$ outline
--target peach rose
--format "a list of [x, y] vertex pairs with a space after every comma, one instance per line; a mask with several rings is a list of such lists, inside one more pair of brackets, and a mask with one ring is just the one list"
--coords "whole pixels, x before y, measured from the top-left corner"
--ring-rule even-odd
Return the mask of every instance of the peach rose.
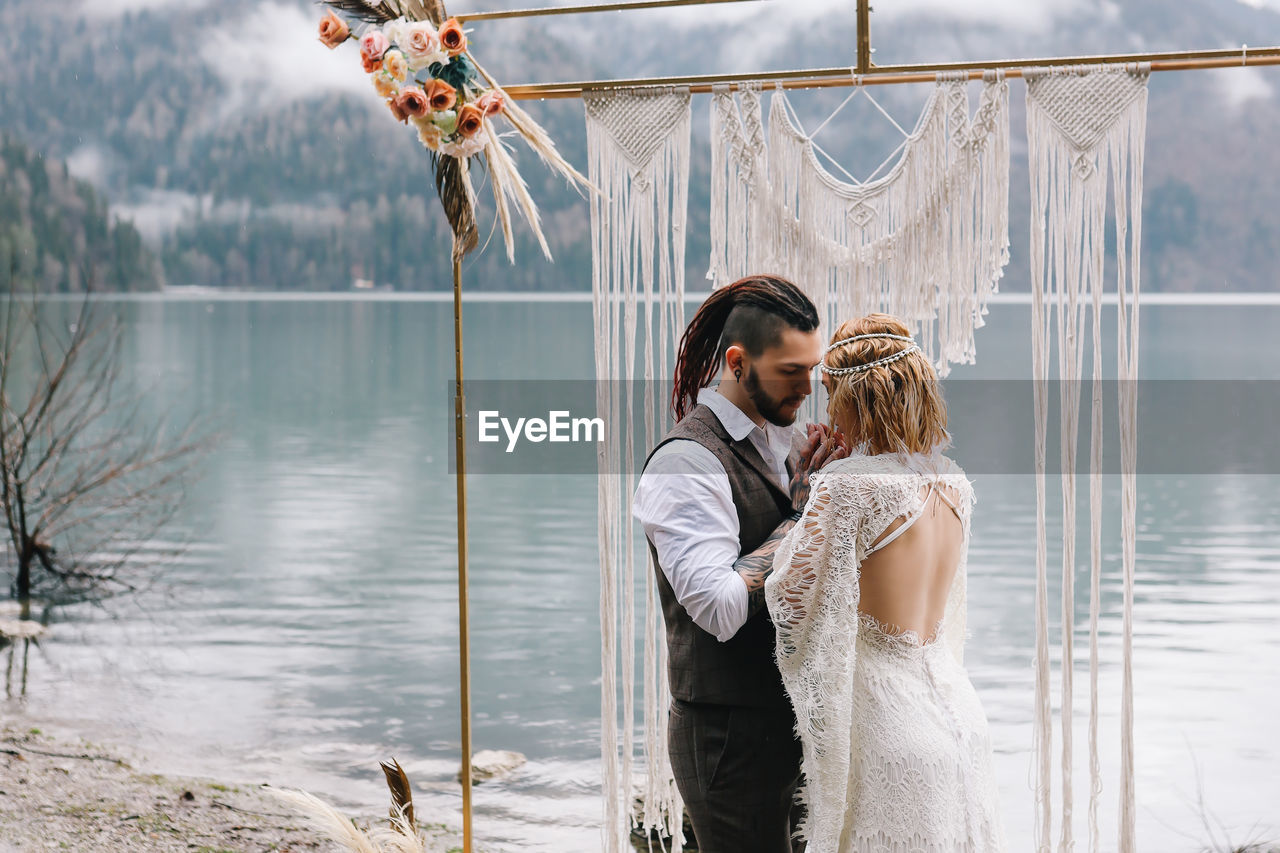
[[379, 95], [384, 98], [393, 98], [399, 94], [399, 87], [396, 81], [384, 74], [376, 74], [374, 77], [374, 86]]
[[416, 71], [428, 67], [433, 64], [447, 62], [449, 57], [442, 48], [437, 31], [427, 22], [417, 22], [406, 27], [402, 34], [402, 39], [399, 43], [407, 58], [410, 69]]
[[331, 10], [319, 24], [319, 40], [326, 46], [333, 49], [349, 39], [351, 34], [348, 25]]
[[360, 40], [361, 55], [366, 61], [366, 66], [372, 61], [381, 61], [390, 46], [388, 39], [381, 31], [374, 30], [366, 33]]
[[387, 51], [383, 58], [382, 63], [383, 70], [391, 77], [396, 80], [402, 82], [407, 78], [409, 71], [408, 64], [403, 53], [397, 50], [392, 49]]
[[482, 94], [477, 100], [476, 104], [484, 113], [485, 117], [492, 117], [502, 113], [505, 108], [505, 97], [501, 92], [494, 90]]
[[483, 129], [484, 121], [484, 111], [474, 103], [468, 103], [462, 107], [458, 114], [457, 132], [467, 139], [473, 137]]
[[443, 134], [442, 130], [428, 117], [414, 118], [412, 122], [418, 130], [420, 142], [425, 146], [435, 151], [440, 144]]
[[396, 100], [401, 110], [408, 116], [412, 118], [418, 118], [426, 115], [430, 110], [430, 104], [424, 91], [417, 87], [407, 87], [401, 91]]
[[456, 18], [450, 18], [441, 27], [439, 31], [439, 39], [444, 50], [452, 57], [463, 53], [467, 48], [467, 38], [461, 25]]
[[457, 100], [456, 90], [453, 86], [443, 80], [433, 79], [425, 90], [432, 110], [450, 110], [455, 104]]
[[402, 123], [406, 122], [409, 116], [402, 108], [397, 98], [393, 98], [386, 101], [389, 109], [396, 120]]

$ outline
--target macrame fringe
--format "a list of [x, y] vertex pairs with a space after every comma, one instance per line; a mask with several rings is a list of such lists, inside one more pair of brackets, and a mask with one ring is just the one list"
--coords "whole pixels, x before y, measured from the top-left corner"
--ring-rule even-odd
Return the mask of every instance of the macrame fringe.
[[1001, 74], [992, 73], [984, 83], [977, 112], [970, 118], [967, 84], [953, 75], [942, 75], [896, 162], [883, 177], [858, 185], [837, 180], [819, 164], [812, 141], [793, 122], [787, 97], [780, 88], [772, 95], [767, 132], [762, 120], [760, 87], [744, 86], [737, 99], [725, 86], [714, 90], [711, 124], [713, 143], [710, 280], [718, 288], [752, 271], [778, 271], [795, 281], [813, 301], [827, 329], [844, 320], [878, 311], [895, 314], [913, 326], [925, 352], [944, 376], [952, 363], [973, 363], [975, 351], [974, 337], [1009, 258], [1008, 223], [1009, 132], [1008, 85]]
[[[668, 422], [658, 416], [665, 408], [668, 359], [683, 329], [685, 239], [690, 148], [690, 93], [665, 89], [592, 92], [585, 96], [590, 180], [601, 192], [591, 196], [593, 308], [598, 413], [610, 427], [598, 451], [599, 474], [600, 612], [602, 640], [602, 739], [605, 852], [620, 853], [630, 849], [629, 834], [633, 823], [671, 837], [674, 851], [683, 849], [683, 805], [676, 788], [666, 749], [668, 692], [665, 642], [652, 565], [644, 573], [642, 680], [644, 769], [639, 814], [633, 813], [636, 703], [636, 581], [634, 525], [630, 508], [639, 471], [632, 471], [636, 457], [635, 405], [643, 406], [643, 448], [656, 444]], [[641, 403], [633, 391], [638, 381], [644, 389]]]
[[[1034, 744], [1036, 775], [1035, 833], [1038, 853], [1052, 850], [1052, 732], [1047, 601], [1046, 450], [1050, 340], [1057, 335], [1062, 479], [1061, 671], [1060, 698], [1062, 823], [1058, 851], [1074, 850], [1073, 732], [1074, 598], [1077, 480], [1075, 475], [1086, 316], [1092, 324], [1092, 373], [1090, 443], [1090, 573], [1089, 850], [1099, 851], [1098, 808], [1102, 785], [1098, 749], [1098, 628], [1101, 566], [1102, 362], [1101, 332], [1108, 174], [1112, 177], [1117, 239], [1117, 287], [1119, 310], [1118, 401], [1121, 449], [1123, 581], [1122, 678], [1119, 852], [1133, 853], [1135, 846], [1131, 645], [1136, 513], [1136, 387], [1141, 199], [1148, 69], [1110, 67], [1089, 72], [1078, 69], [1028, 73], [1027, 113], [1032, 206], [1031, 242], [1035, 452], [1037, 495], [1036, 677]], [[1050, 312], [1057, 318], [1051, 331]]]

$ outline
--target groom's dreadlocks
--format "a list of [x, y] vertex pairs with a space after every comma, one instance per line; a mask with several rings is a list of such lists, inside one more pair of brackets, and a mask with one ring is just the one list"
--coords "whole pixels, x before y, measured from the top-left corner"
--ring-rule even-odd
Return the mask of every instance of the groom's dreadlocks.
[[791, 327], [805, 333], [818, 328], [819, 320], [815, 306], [794, 284], [778, 276], [749, 276], [717, 290], [702, 304], [687, 328], [680, 343], [672, 396], [672, 407], [677, 422], [692, 408], [700, 389], [711, 383], [729, 345], [741, 344], [751, 356], [758, 356], [766, 349], [779, 343], [784, 327]]

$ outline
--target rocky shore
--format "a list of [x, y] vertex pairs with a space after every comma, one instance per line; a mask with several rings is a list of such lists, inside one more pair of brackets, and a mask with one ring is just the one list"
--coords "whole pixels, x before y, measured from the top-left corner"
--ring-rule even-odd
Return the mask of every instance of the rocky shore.
[[[310, 827], [284, 803], [259, 786], [152, 774], [130, 764], [121, 750], [72, 738], [54, 737], [25, 722], [0, 722], [0, 853], [27, 853], [31, 851], [147, 851], [153, 853], [220, 853], [272, 851], [276, 853], [333, 853], [344, 849]], [[461, 840], [441, 826], [428, 829], [431, 853], [461, 849]], [[361, 829], [384, 822], [383, 815], [351, 815]]]

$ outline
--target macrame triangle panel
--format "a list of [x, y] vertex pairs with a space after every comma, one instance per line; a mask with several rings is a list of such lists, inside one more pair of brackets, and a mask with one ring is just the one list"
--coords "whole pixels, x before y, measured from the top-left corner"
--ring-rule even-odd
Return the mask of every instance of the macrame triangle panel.
[[653, 157], [666, 143], [671, 134], [680, 124], [689, 122], [689, 93], [658, 90], [645, 90], [626, 97], [607, 91], [584, 93], [584, 103], [589, 121], [609, 136], [613, 148], [627, 160], [636, 172], [644, 171]]
[[1031, 191], [1032, 357], [1037, 481], [1036, 693], [1033, 747], [1036, 767], [1035, 827], [1037, 850], [1052, 850], [1054, 809], [1051, 798], [1054, 764], [1050, 676], [1046, 500], [1046, 440], [1048, 431], [1050, 343], [1056, 340], [1062, 494], [1061, 643], [1059, 788], [1062, 814], [1058, 850], [1074, 848], [1073, 739], [1077, 468], [1086, 319], [1092, 331], [1092, 382], [1090, 432], [1090, 566], [1089, 851], [1100, 851], [1099, 796], [1103, 789], [1098, 752], [1099, 701], [1098, 688], [1100, 585], [1102, 561], [1102, 420], [1103, 398], [1102, 301], [1107, 250], [1106, 213], [1108, 190], [1114, 200], [1117, 316], [1117, 397], [1122, 471], [1120, 527], [1124, 599], [1121, 644], [1122, 668], [1118, 844], [1106, 848], [1135, 853], [1132, 663], [1132, 613], [1136, 542], [1136, 472], [1138, 329], [1143, 171], [1149, 66], [1101, 67], [1027, 71], [1027, 124]]
[[[684, 275], [691, 121], [688, 89], [604, 90], [585, 93], [590, 182], [602, 191], [591, 199], [593, 312], [598, 415], [609, 425], [598, 455], [600, 605], [602, 681], [603, 850], [607, 853], [629, 852], [632, 823], [671, 838], [676, 852], [682, 847], [682, 806], [666, 750], [668, 692], [665, 643], [652, 566], [644, 565], [642, 598], [636, 594], [635, 538], [631, 504], [636, 484], [636, 449], [653, 447], [668, 428], [663, 413], [673, 366], [667, 363], [683, 330]], [[637, 704], [643, 709], [642, 766], [636, 767]], [[643, 637], [642, 654], [636, 655], [638, 633]], [[642, 415], [643, 433], [631, 428]], [[633, 812], [634, 797], [639, 796], [640, 808]]]

